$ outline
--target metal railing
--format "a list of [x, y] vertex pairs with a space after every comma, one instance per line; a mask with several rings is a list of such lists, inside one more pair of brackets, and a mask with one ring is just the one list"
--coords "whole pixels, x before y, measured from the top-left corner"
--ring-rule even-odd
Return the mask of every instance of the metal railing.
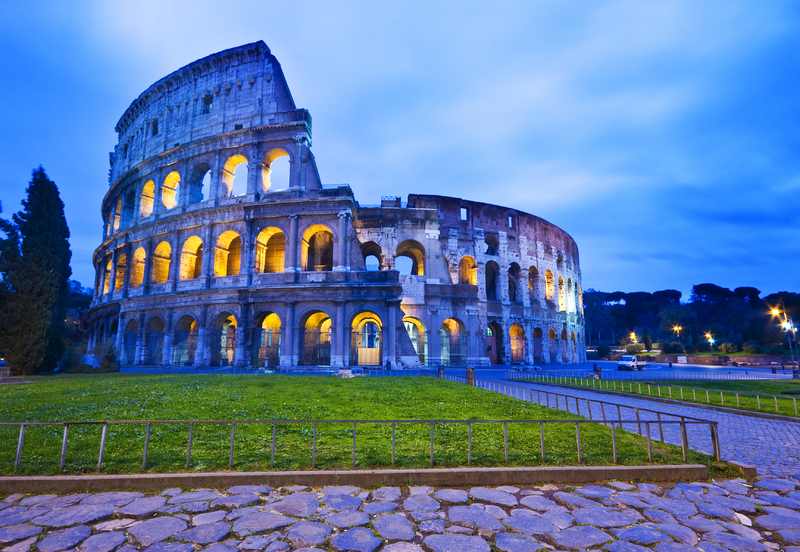
[[788, 415], [800, 416], [800, 406], [796, 397], [780, 397], [774, 394], [755, 393], [746, 391], [713, 389], [642, 381], [630, 381], [564, 376], [550, 376], [511, 371], [508, 375], [508, 379], [513, 379], [594, 390], [618, 392], [657, 398], [677, 400], [696, 403], [776, 413], [782, 413], [784, 405]]

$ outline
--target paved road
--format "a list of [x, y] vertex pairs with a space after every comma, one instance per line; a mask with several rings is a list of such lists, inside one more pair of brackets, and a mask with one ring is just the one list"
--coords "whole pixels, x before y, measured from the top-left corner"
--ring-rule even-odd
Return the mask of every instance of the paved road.
[[[545, 390], [556, 391], [586, 399], [604, 400], [624, 405], [631, 408], [649, 408], [681, 416], [689, 416], [718, 422], [722, 458], [756, 466], [760, 474], [781, 477], [794, 476], [800, 478], [800, 422], [767, 419], [743, 414], [728, 413], [697, 406], [670, 404], [638, 397], [628, 397], [600, 392], [529, 383], [503, 382], [514, 389]], [[689, 447], [707, 453], [711, 451], [711, 441], [707, 427], [689, 426]], [[665, 441], [680, 445], [679, 426], [664, 424]], [[596, 419], [601, 417], [600, 406], [593, 402], [592, 414]], [[623, 418], [631, 419], [631, 410], [623, 410]], [[581, 415], [587, 415], [586, 405], [581, 403]], [[571, 401], [568, 407], [570, 412], [575, 412], [575, 406]], [[537, 400], [535, 393], [524, 398]], [[651, 427], [654, 437], [657, 433], [657, 428]], [[635, 429], [629, 424], [625, 429]]]

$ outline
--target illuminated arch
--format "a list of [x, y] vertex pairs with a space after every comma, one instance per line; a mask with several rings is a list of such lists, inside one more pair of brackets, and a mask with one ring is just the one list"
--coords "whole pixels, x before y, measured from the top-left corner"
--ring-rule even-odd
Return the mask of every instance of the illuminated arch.
[[142, 218], [152, 216], [155, 202], [155, 183], [151, 178], [143, 184], [140, 196], [140, 215]]
[[361, 250], [365, 265], [365, 269], [368, 271], [380, 271], [383, 265], [383, 257], [381, 248], [375, 241], [370, 241], [361, 244]]
[[529, 295], [532, 303], [538, 300], [539, 290], [539, 274], [538, 270], [535, 266], [531, 266], [528, 270], [528, 283]]
[[[403, 275], [425, 276], [425, 251], [423, 246], [418, 242], [414, 240], [405, 240], [398, 245], [395, 256], [395, 265]], [[406, 258], [410, 260], [410, 266], [404, 269], [402, 260], [398, 266], [397, 258]]]
[[289, 164], [290, 158], [288, 152], [281, 148], [274, 148], [267, 153], [264, 159], [264, 165], [262, 183], [262, 191], [265, 192], [272, 190], [280, 190], [289, 188]]
[[301, 247], [301, 265], [305, 271], [331, 271], [333, 267], [333, 246], [334, 236], [329, 227], [323, 224], [313, 224], [304, 231]]
[[231, 230], [227, 230], [218, 237], [215, 248], [214, 265], [214, 276], [221, 277], [234, 276], [240, 274], [241, 264], [242, 241], [239, 234], [235, 231]]
[[449, 318], [444, 320], [439, 330], [441, 345], [440, 357], [442, 364], [449, 365], [457, 365], [462, 364], [465, 360], [465, 332], [463, 323], [459, 320], [455, 318]]
[[139, 324], [137, 320], [133, 319], [128, 321], [125, 327], [123, 337], [123, 352], [124, 358], [121, 360], [126, 364], [134, 364], [136, 361], [136, 349], [139, 333]]
[[202, 261], [204, 249], [204, 245], [202, 239], [198, 236], [194, 235], [189, 237], [185, 240], [181, 251], [180, 266], [180, 272], [179, 276], [180, 280], [191, 280], [202, 276]]
[[198, 322], [191, 316], [187, 315], [181, 317], [176, 324], [173, 339], [172, 364], [180, 366], [191, 366], [194, 364], [198, 346]]
[[459, 284], [466, 284], [475, 286], [478, 284], [477, 267], [476, 260], [471, 256], [467, 255], [462, 257], [459, 263]]
[[131, 267], [130, 268], [131, 272], [130, 285], [133, 288], [140, 288], [144, 282], [144, 277], [146, 258], [146, 252], [144, 247], [139, 247], [134, 250]]
[[112, 261], [112, 257], [108, 256], [104, 266], [103, 289], [102, 293], [105, 295], [109, 293], [111, 289], [111, 276], [113, 264]]
[[509, 337], [511, 360], [514, 363], [520, 363], [524, 362], [525, 356], [525, 335], [524, 330], [520, 324], [514, 323], [509, 328]]
[[163, 346], [165, 326], [163, 320], [159, 317], [151, 317], [146, 325], [145, 344], [145, 356], [144, 363], [150, 365], [161, 365], [163, 362]]
[[555, 284], [553, 272], [548, 269], [545, 272], [545, 299], [550, 302], [553, 302], [555, 295]]
[[124, 286], [128, 264], [128, 258], [127, 254], [123, 253], [118, 253], [117, 258], [115, 275], [114, 290], [121, 290]]
[[377, 366], [381, 365], [382, 340], [382, 322], [379, 316], [373, 312], [369, 311], [362, 311], [354, 316], [351, 323], [351, 363], [360, 366]]
[[419, 358], [421, 364], [425, 365], [427, 358], [427, 338], [425, 326], [419, 319], [409, 316], [403, 316], [403, 325], [408, 335], [415, 352]]
[[302, 329], [302, 345], [301, 364], [306, 365], [330, 365], [331, 330], [332, 324], [332, 320], [328, 314], [322, 311], [315, 311], [307, 315], [304, 319]]
[[227, 312], [217, 316], [215, 325], [212, 335], [212, 365], [221, 366], [233, 366], [235, 359], [235, 353], [238, 328], [238, 321], [235, 315]]
[[226, 197], [245, 195], [247, 191], [247, 178], [248, 160], [243, 154], [235, 154], [228, 157], [223, 167], [222, 182], [224, 186]]
[[565, 284], [563, 277], [559, 276], [558, 281], [558, 310], [562, 312], [567, 310], [567, 298]]
[[274, 312], [266, 312], [257, 319], [257, 324], [253, 350], [254, 356], [254, 366], [275, 367], [279, 364], [279, 353], [281, 338], [281, 332], [282, 322], [278, 314]]
[[169, 277], [172, 253], [172, 248], [169, 242], [162, 240], [156, 247], [153, 253], [152, 260], [151, 279], [153, 283], [159, 284], [166, 283]]
[[167, 210], [175, 208], [178, 204], [179, 190], [181, 178], [180, 173], [176, 171], [171, 171], [165, 178], [161, 187], [161, 200], [162, 204]]
[[274, 227], [266, 227], [260, 231], [256, 238], [255, 249], [255, 271], [262, 273], [276, 273], [284, 271], [286, 241], [284, 233], [280, 228]]

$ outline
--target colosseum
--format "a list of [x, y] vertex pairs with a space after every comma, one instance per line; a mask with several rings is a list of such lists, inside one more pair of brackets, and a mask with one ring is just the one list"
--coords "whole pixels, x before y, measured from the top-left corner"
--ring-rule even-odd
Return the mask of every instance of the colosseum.
[[103, 241], [94, 253], [95, 293], [89, 317], [89, 362], [100, 362], [112, 355], [123, 369], [160, 368], [198, 370], [210, 367], [290, 370], [370, 366], [383, 369], [404, 369], [424, 366], [565, 363], [584, 360], [582, 289], [577, 244], [566, 232], [538, 217], [511, 208], [426, 193], [384, 197], [379, 205], [360, 205], [347, 185], [323, 186], [311, 147], [311, 115], [296, 107], [279, 62], [262, 41], [219, 52], [189, 64], [154, 83], [129, 105], [115, 127], [119, 140], [110, 156], [109, 188], [102, 203]]

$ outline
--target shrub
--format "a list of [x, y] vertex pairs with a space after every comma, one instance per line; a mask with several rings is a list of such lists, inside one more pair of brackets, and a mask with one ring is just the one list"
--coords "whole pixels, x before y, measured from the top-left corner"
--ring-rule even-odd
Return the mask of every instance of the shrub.
[[746, 341], [742, 346], [742, 352], [748, 354], [757, 354], [761, 352], [761, 347], [759, 343], [754, 341]]
[[664, 343], [662, 347], [662, 352], [665, 354], [682, 354], [686, 352], [682, 344], [678, 342], [671, 342], [669, 343]]
[[730, 353], [734, 353], [738, 351], [738, 347], [734, 343], [726, 342], [721, 344], [720, 343], [719, 350], [720, 352], [728, 354]]
[[610, 354], [611, 351], [609, 346], [607, 345], [599, 345], [597, 348], [597, 354], [598, 358], [602, 359], [607, 358]]
[[637, 354], [643, 352], [644, 348], [643, 344], [639, 343], [635, 343], [637, 344], [630, 344], [625, 347], [625, 349], [626, 353], [631, 354]]

